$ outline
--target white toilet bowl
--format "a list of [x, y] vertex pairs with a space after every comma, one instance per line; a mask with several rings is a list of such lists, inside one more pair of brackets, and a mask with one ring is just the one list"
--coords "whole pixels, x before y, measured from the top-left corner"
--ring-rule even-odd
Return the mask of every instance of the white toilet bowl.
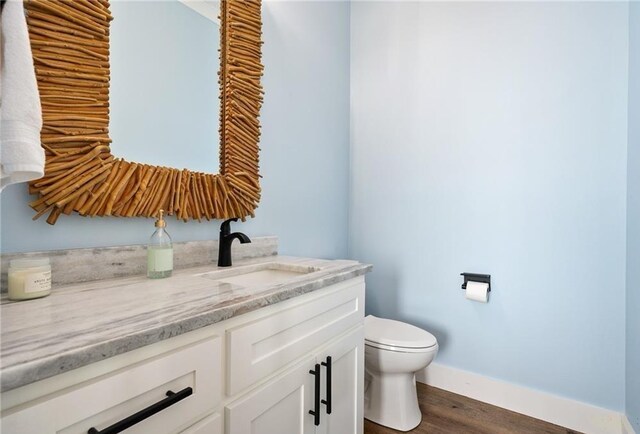
[[393, 320], [378, 318], [370, 315], [365, 318], [365, 366], [366, 374], [364, 415], [367, 420], [401, 431], [409, 431], [417, 426], [422, 418], [417, 399], [415, 372], [427, 367], [437, 354], [438, 346], [436, 338], [426, 331], [412, 325]]

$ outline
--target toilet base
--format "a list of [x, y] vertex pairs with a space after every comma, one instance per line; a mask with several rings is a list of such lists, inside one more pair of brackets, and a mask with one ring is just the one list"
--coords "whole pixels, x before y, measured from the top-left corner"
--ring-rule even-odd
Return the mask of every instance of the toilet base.
[[390, 374], [380, 375], [375, 373], [367, 372], [366, 379], [368, 383], [365, 387], [365, 400], [364, 417], [377, 424], [401, 431], [409, 431], [419, 425], [422, 419], [422, 415], [418, 404], [415, 377], [414, 373]]

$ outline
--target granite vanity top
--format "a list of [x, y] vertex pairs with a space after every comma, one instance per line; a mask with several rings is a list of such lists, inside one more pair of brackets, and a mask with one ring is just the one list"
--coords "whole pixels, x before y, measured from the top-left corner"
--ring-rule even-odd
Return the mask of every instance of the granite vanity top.
[[325, 260], [275, 256], [237, 261], [228, 270], [268, 263], [275, 263], [316, 270], [277, 284], [247, 287], [216, 281], [198, 274], [219, 270], [214, 264], [175, 271], [171, 278], [152, 280], [142, 276], [110, 279], [64, 286], [56, 289], [46, 298], [14, 303], [5, 303], [0, 306], [0, 391], [6, 391], [203, 327], [364, 274], [370, 270], [371, 266], [348, 260]]

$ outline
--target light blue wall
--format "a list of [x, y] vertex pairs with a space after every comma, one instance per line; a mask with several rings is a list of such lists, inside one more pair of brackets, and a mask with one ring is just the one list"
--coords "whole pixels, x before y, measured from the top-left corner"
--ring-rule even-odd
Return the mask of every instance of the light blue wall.
[[[318, 257], [345, 257], [347, 250], [347, 231], [349, 146], [349, 2], [265, 2], [263, 7], [264, 33], [263, 59], [265, 66], [263, 81], [266, 93], [262, 114], [261, 162], [263, 197], [255, 219], [233, 227], [252, 236], [279, 235], [282, 253]], [[30, 199], [24, 185], [10, 186], [0, 194], [2, 251], [9, 252], [145, 243], [153, 231], [153, 221], [145, 219], [87, 218], [62, 216], [54, 227], [47, 225], [44, 219], [32, 222], [33, 213], [26, 204]], [[168, 229], [175, 241], [207, 239], [218, 239], [218, 222], [180, 223], [170, 219]]]
[[[625, 294], [625, 250], [627, 107], [628, 5], [624, 3], [481, 2], [353, 2], [351, 12], [351, 159], [350, 256], [376, 265], [368, 279], [367, 312], [404, 320], [432, 331], [442, 346], [436, 362], [616, 410], [624, 408]], [[491, 273], [493, 288], [489, 305], [464, 300], [459, 272]]]
[[627, 284], [626, 315], [627, 320], [626, 361], [626, 414], [636, 431], [640, 434], [640, 255], [640, 3], [632, 2], [630, 6], [629, 89], [629, 132], [628, 155], [628, 186], [627, 197], [628, 201], [627, 216]]

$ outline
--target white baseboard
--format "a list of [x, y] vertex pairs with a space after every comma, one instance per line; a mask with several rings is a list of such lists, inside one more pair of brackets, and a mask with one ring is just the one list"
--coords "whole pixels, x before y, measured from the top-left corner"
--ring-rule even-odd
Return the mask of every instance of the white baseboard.
[[635, 431], [626, 415], [622, 415], [622, 434], [636, 434], [636, 431]]
[[[417, 381], [516, 412], [588, 434], [635, 434], [633, 430], [625, 432], [624, 415], [614, 411], [502, 381], [466, 371], [453, 368], [438, 364], [433, 364], [416, 374]], [[627, 426], [631, 427], [627, 420]]]

